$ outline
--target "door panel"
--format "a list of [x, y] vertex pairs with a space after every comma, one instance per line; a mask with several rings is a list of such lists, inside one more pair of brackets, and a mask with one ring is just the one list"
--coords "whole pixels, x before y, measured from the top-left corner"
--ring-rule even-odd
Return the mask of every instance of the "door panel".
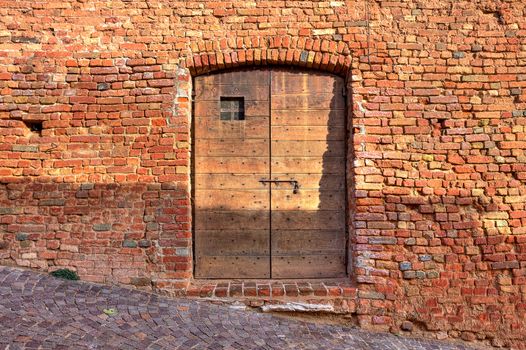
[[[259, 79], [247, 80], [245, 72], [229, 72], [195, 78], [194, 123], [194, 184], [195, 252], [196, 256], [195, 276], [199, 278], [270, 278], [270, 239], [269, 235], [270, 215], [269, 209], [270, 195], [268, 188], [256, 180], [268, 176], [270, 170], [269, 147], [269, 73], [265, 71], [256, 71], [251, 74]], [[244, 106], [244, 120], [221, 120], [221, 101], [222, 97], [232, 97], [243, 98]]]
[[[280, 70], [271, 72], [271, 171], [273, 179], [296, 179], [300, 188], [296, 192], [286, 188], [289, 184], [272, 184], [271, 197], [271, 234], [272, 240], [271, 265], [273, 278], [323, 278], [344, 276], [346, 272], [345, 257], [345, 187], [341, 181], [335, 179], [345, 179], [346, 160], [345, 155], [345, 144], [346, 132], [344, 118], [345, 101], [342, 94], [343, 79], [323, 74], [308, 74], [291, 71]], [[309, 178], [316, 181], [305, 180]]]
[[[344, 86], [343, 79], [328, 74], [278, 69], [260, 69], [224, 73], [197, 77], [194, 82], [195, 91], [194, 108], [194, 190], [195, 276], [199, 278], [327, 278], [344, 276], [346, 272], [346, 194], [345, 185], [346, 151], [345, 101], [342, 93]], [[221, 120], [221, 98], [242, 98], [244, 105], [244, 120]], [[294, 192], [294, 183], [282, 181], [297, 181], [299, 188]], [[283, 182], [263, 182], [259, 180], [279, 180]]]

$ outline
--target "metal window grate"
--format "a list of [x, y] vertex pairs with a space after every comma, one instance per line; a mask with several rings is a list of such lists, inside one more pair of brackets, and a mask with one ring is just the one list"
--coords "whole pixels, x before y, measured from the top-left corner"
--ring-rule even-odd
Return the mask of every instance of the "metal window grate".
[[220, 97], [220, 119], [224, 121], [244, 120], [245, 118], [244, 97]]

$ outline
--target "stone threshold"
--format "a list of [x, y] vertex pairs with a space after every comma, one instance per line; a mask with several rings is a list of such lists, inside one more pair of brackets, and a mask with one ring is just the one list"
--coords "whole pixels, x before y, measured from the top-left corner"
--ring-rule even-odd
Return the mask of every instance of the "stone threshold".
[[357, 288], [349, 279], [339, 279], [329, 280], [324, 280], [215, 280], [196, 280], [192, 281], [186, 290], [186, 297], [195, 298], [235, 298], [243, 299], [247, 298], [262, 299], [284, 299], [299, 300], [307, 298], [310, 299], [355, 299], [357, 294]]

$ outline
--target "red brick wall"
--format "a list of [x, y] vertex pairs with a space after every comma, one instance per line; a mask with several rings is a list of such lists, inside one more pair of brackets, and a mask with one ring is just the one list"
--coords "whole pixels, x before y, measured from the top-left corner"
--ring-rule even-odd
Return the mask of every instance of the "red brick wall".
[[[306, 66], [348, 76], [352, 99], [353, 167], [351, 190], [353, 275], [359, 287], [357, 314], [361, 325], [386, 329], [407, 319], [425, 329], [462, 337], [494, 339], [494, 343], [523, 344], [526, 334], [526, 37], [525, 6], [521, 0], [270, 1], [72, 1], [4, 1], [0, 1], [0, 262], [49, 270], [65, 266], [73, 268], [86, 280], [153, 286], [174, 291], [185, 287], [192, 277], [190, 179], [191, 76], [216, 69], [246, 65], [275, 64]], [[34, 120], [43, 122], [41, 136], [25, 125]]]

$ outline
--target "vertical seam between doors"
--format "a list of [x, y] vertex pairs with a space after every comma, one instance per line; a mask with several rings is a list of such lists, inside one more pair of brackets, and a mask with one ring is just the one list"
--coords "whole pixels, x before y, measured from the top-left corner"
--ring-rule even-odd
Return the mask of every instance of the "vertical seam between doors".
[[[269, 180], [273, 179], [272, 178], [272, 71], [270, 68], [268, 71], [268, 77], [269, 85], [268, 83], [269, 101], [269, 137], [268, 136], [269, 143]], [[273, 279], [272, 268], [272, 184], [273, 183], [269, 182], [269, 277]]]

